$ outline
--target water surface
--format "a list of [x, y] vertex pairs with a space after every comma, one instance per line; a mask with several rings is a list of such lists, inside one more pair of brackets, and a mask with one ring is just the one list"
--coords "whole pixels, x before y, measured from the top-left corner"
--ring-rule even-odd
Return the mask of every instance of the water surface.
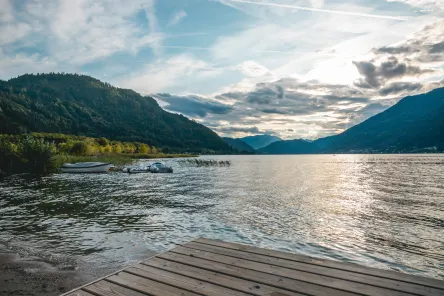
[[231, 160], [231, 167], [192, 167], [180, 165], [177, 160], [166, 160], [175, 170], [174, 174], [151, 174], [131, 175], [120, 173], [100, 175], [83, 175], [57, 174], [39, 181], [13, 177], [0, 180], [0, 245], [28, 257], [39, 256], [63, 269], [74, 266], [84, 272], [102, 274], [142, 259], [153, 253], [167, 250], [175, 245], [199, 237], [215, 238], [331, 259], [355, 262], [369, 266], [395, 270], [444, 279], [444, 155], [300, 155], [294, 156], [220, 156], [207, 158]]

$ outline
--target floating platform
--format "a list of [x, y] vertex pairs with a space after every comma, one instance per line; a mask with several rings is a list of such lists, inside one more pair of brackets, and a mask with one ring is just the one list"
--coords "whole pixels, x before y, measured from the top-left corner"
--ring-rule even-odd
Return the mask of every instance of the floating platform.
[[336, 296], [366, 295], [371, 296], [444, 295], [444, 281], [401, 273], [393, 271], [376, 269], [353, 264], [322, 259], [250, 246], [200, 238], [148, 259], [142, 263], [129, 267], [67, 293], [62, 296], [174, 296], [178, 295], [185, 296], [205, 295], [212, 296], [248, 295], [269, 296], [296, 296], [308, 295], [323, 296], [327, 295]]

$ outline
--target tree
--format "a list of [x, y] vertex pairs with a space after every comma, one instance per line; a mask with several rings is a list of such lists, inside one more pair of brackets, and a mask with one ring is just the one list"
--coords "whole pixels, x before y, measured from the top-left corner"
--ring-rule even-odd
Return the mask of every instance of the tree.
[[144, 144], [140, 144], [138, 148], [138, 153], [144, 154], [148, 154], [150, 149], [148, 145]]
[[108, 141], [106, 138], [102, 137], [98, 139], [97, 138], [97, 143], [101, 146], [103, 147], [107, 146], [109, 142]]
[[165, 146], [161, 148], [161, 151], [166, 154], [172, 153], [172, 151], [170, 147], [166, 146]]
[[115, 144], [114, 144], [113, 148], [113, 152], [116, 153], [122, 153], [123, 149], [122, 150], [122, 146], [120, 142], [119, 142]]
[[88, 147], [87, 143], [86, 143], [82, 141], [78, 141], [80, 142], [75, 142], [71, 148], [70, 153], [74, 155], [81, 156], [86, 155], [88, 151]]

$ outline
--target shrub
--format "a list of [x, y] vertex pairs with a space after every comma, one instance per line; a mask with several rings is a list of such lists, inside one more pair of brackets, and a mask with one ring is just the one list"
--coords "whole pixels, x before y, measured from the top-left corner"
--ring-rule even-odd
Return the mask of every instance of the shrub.
[[24, 163], [24, 172], [39, 175], [44, 175], [55, 171], [56, 169], [54, 157], [56, 150], [55, 144], [46, 142], [45, 143], [44, 139], [39, 139], [27, 136], [20, 141], [18, 145], [18, 150], [20, 157]]
[[14, 140], [18, 143], [16, 144], [12, 143], [10, 139], [3, 137], [0, 140], [0, 171], [7, 173], [28, 173], [38, 175], [44, 175], [55, 171], [56, 168], [54, 158], [56, 148], [54, 144], [45, 142], [42, 138], [34, 138], [29, 136], [25, 136]]
[[140, 144], [138, 148], [138, 153], [145, 154], [149, 153], [150, 151], [150, 149], [148, 145], [144, 144]]
[[86, 142], [79, 141], [74, 143], [70, 150], [70, 153], [77, 156], [83, 156], [87, 154], [88, 150], [88, 144], [84, 143]]
[[103, 137], [102, 137], [98, 139], [97, 138], [97, 142], [99, 145], [104, 147], [108, 145], [109, 143], [107, 139]]

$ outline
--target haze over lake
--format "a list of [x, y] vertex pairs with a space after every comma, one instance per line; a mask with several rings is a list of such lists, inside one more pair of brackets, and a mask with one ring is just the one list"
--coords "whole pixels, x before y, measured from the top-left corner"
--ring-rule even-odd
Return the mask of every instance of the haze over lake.
[[59, 268], [76, 268], [87, 274], [103, 274], [140, 260], [155, 252], [160, 252], [200, 236], [238, 242], [332, 259], [355, 262], [370, 266], [444, 279], [444, 212], [444, 154], [418, 155], [341, 155], [221, 156], [204, 158], [231, 160], [231, 167], [197, 167], [181, 166], [177, 160], [165, 161], [174, 167], [174, 174], [150, 174], [132, 175], [117, 173], [98, 175], [81, 175], [57, 174], [38, 181], [27, 181], [17, 177], [9, 177], [0, 181], [0, 246], [20, 254], [25, 258], [39, 258]]

